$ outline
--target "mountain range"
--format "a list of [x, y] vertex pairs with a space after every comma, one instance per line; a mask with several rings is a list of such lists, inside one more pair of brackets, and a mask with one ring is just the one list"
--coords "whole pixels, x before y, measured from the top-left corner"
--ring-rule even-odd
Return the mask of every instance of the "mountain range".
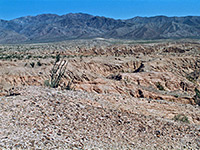
[[21, 17], [16, 19], [10, 20], [0, 20], [0, 43], [11, 43], [40, 42], [57, 41], [73, 39], [98, 38], [96, 37], [104, 38], [127, 39], [135, 40], [142, 39], [161, 39], [184, 38], [200, 38], [200, 16], [172, 17], [163, 16], [147, 17], [135, 17], [131, 19], [123, 20], [118, 20], [110, 18], [95, 16], [87, 14], [79, 13], [71, 13], [64, 15], [60, 16], [55, 14], [43, 14], [35, 16], [31, 16]]

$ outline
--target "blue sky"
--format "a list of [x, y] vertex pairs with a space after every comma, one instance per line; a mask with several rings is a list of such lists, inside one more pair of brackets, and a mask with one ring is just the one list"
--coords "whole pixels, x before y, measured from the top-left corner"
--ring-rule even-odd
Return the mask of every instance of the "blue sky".
[[80, 12], [95, 15], [109, 17], [117, 19], [126, 19], [131, 18], [137, 16], [154, 16], [158, 15], [175, 16], [186, 16], [191, 15], [200, 16], [200, 0], [0, 0], [0, 19], [10, 20], [18, 17], [31, 15], [32, 16], [39, 14], [49, 13], [61, 15], [69, 13], [76, 13]]

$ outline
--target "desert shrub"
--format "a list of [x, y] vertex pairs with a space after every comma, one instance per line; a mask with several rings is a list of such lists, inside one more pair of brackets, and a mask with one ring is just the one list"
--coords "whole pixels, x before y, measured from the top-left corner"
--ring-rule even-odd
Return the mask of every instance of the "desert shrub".
[[140, 89], [139, 88], [138, 93], [139, 97], [138, 95], [139, 98], [144, 98], [144, 95], [142, 90]]
[[196, 81], [194, 78], [188, 75], [187, 77], [186, 75], [186, 79], [190, 81], [191, 82], [195, 83]]
[[177, 114], [179, 115], [175, 115], [173, 119], [174, 121], [178, 121], [186, 123], [189, 123], [188, 117], [183, 114]]
[[38, 58], [42, 58], [44, 57], [39, 55]]
[[192, 82], [195, 83], [199, 77], [200, 75], [200, 70], [199, 69], [195, 69], [197, 70], [193, 70], [195, 71], [191, 73], [186, 76], [186, 80], [187, 79]]
[[19, 60], [21, 60], [25, 57], [22, 55], [16, 55], [14, 54], [10, 56], [13, 58], [15, 58]]
[[131, 83], [131, 81], [129, 77], [125, 77], [124, 80], [124, 81], [126, 84]]
[[49, 81], [50, 80], [45, 80], [44, 82], [44, 86], [50, 87], [48, 86], [50, 86]]
[[83, 61], [83, 55], [80, 55], [80, 61]]
[[33, 62], [31, 62], [30, 65], [33, 69], [35, 65], [35, 63]]
[[27, 59], [29, 59], [33, 56], [30, 55], [29, 54], [26, 58]]
[[53, 55], [49, 56], [54, 59], [57, 57]]
[[195, 103], [199, 105], [200, 107], [200, 92], [196, 87], [195, 90], [195, 94], [196, 92], [195, 99]]
[[142, 63], [139, 68], [133, 71], [133, 73], [143, 72], [144, 71], [143, 67], [144, 69], [144, 64]]
[[57, 55], [56, 56], [56, 63], [60, 61], [60, 54], [59, 54]]
[[120, 81], [122, 79], [122, 75], [120, 74], [112, 74], [107, 77], [109, 79]]
[[72, 79], [72, 81], [68, 81], [67, 86], [66, 84], [65, 90], [73, 90], [74, 88], [72, 85], [73, 81]]
[[6, 60], [11, 59], [13, 57], [10, 55], [8, 55], [3, 58]]
[[165, 90], [163, 86], [162, 86], [160, 82], [158, 82], [155, 84], [158, 89], [164, 91]]
[[49, 57], [48, 56], [46, 55], [41, 58], [45, 59]]
[[36, 56], [33, 56], [33, 58], [35, 58], [36, 59], [40, 57]]
[[180, 96], [177, 94], [172, 95], [176, 98], [178, 98]]
[[37, 63], [37, 66], [42, 66], [41, 62], [39, 60]]

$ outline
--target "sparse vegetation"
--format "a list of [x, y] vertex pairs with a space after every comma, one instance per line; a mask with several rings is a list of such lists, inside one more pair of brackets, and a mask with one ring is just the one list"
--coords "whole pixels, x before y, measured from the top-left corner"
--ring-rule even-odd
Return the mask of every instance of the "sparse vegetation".
[[164, 87], [162, 86], [160, 82], [157, 82], [156, 85], [157, 88], [162, 91], [165, 91]]
[[3, 60], [11, 60], [12, 62], [12, 59], [22, 60], [24, 57], [23, 55], [19, 54], [12, 54], [14, 53], [8, 54], [3, 53], [1, 54], [0, 55], [0, 59]]
[[187, 79], [191, 82], [196, 83], [196, 82], [200, 75], [200, 70], [199, 69], [195, 69], [194, 71], [186, 76], [186, 80]]
[[175, 115], [173, 119], [174, 121], [178, 121], [186, 123], [189, 123], [189, 121], [188, 117], [183, 114], [177, 114], [179, 115]]
[[131, 79], [129, 77], [125, 77], [124, 80], [125, 84], [131, 83]]
[[[3, 97], [1, 106], [3, 115], [5, 110], [8, 121], [4, 122], [3, 130], [9, 131], [4, 145], [7, 149], [14, 144], [22, 144], [23, 148], [31, 145], [38, 149], [49, 149], [59, 145], [66, 136], [72, 132], [78, 135], [75, 141], [73, 136], [67, 139], [76, 143], [80, 149], [87, 149], [90, 147], [81, 147], [90, 140], [97, 145], [96, 139], [101, 143], [105, 141], [106, 143], [119, 141], [126, 142], [132, 146], [128, 149], [136, 149], [141, 147], [141, 144], [150, 145], [149, 149], [154, 148], [154, 144], [161, 147], [157, 147], [158, 149], [169, 148], [173, 143], [178, 144], [177, 140], [189, 138], [180, 145], [184, 145], [190, 142], [196, 146], [199, 146], [194, 142], [199, 136], [194, 132], [198, 131], [199, 115], [198, 107], [200, 96], [199, 77], [195, 83], [187, 81], [186, 75], [200, 67], [200, 61], [196, 54], [200, 54], [194, 50], [194, 55], [189, 53], [182, 53], [177, 56], [170, 53], [163, 53], [162, 48], [173, 45], [173, 43], [166, 43], [138, 45], [129, 45], [101, 46], [102, 50], [97, 47], [92, 49], [93, 41], [87, 45], [88, 40], [85, 40], [86, 45], [79, 46], [76, 40], [72, 45], [70, 40], [68, 48], [64, 42], [59, 43], [31, 44], [33, 45], [25, 44], [19, 47], [20, 52], [11, 45], [8, 46], [8, 50], [1, 53], [0, 56], [6, 58], [0, 60], [1, 71], [0, 82], [0, 95], [4, 96], [11, 87], [6, 85], [9, 83], [15, 88], [9, 97]], [[11, 131], [19, 131], [18, 127], [13, 122], [17, 123], [19, 118], [26, 118], [25, 133], [37, 136], [43, 137], [44, 147], [37, 147], [37, 143], [42, 141], [40, 138], [31, 141], [22, 138], [12, 144], [12, 137], [17, 135]], [[84, 136], [89, 140], [81, 140], [81, 144], [78, 143], [82, 137], [82, 132], [78, 129], [87, 128], [89, 125], [93, 129], [99, 129], [100, 125], [104, 130], [85, 131]], [[51, 127], [47, 135], [40, 131], [47, 126]], [[117, 132], [122, 132], [125, 137], [117, 136], [117, 141], [115, 138]], [[119, 57], [114, 56], [115, 52], [114, 47], [118, 50]], [[21, 61], [14, 55], [25, 56]], [[42, 122], [36, 118], [45, 118], [49, 120]], [[175, 46], [180, 46], [183, 50], [185, 45], [176, 43]], [[161, 138], [168, 145], [159, 144]], [[195, 44], [194, 49], [200, 49], [200, 44]], [[41, 110], [41, 113], [30, 113], [34, 110]], [[130, 132], [126, 132], [129, 125], [133, 128]], [[65, 124], [65, 128], [60, 127], [60, 123]], [[9, 130], [7, 124], [13, 124]], [[121, 147], [116, 147], [112, 149], [124, 149]], [[30, 63], [34, 63], [33, 68], [31, 67]], [[25, 58], [30, 54], [30, 59]], [[52, 147], [47, 142], [52, 142]], [[23, 103], [17, 102], [23, 99]], [[91, 138], [91, 134], [97, 136]], [[138, 140], [137, 134], [141, 135]], [[65, 130], [66, 126], [70, 130]], [[145, 138], [145, 142], [140, 141]], [[174, 149], [182, 146], [178, 145]], [[16, 95], [17, 92], [22, 95]], [[26, 105], [31, 107], [22, 107]], [[33, 127], [33, 124], [39, 125]], [[150, 125], [152, 129], [148, 130]], [[52, 140], [56, 138], [61, 140]], [[189, 43], [188, 48], [192, 45]], [[181, 130], [185, 128], [189, 130]], [[108, 131], [108, 135], [104, 136]]]
[[35, 63], [33, 62], [31, 62], [30, 65], [33, 69], [35, 65]]
[[49, 81], [50, 80], [45, 80], [44, 82], [44, 86], [50, 87], [48, 86], [50, 86]]
[[64, 75], [67, 65], [67, 64], [66, 60], [62, 59], [60, 62], [56, 62], [59, 60], [56, 59], [52, 69], [51, 68], [50, 74], [50, 78], [49, 83], [48, 85], [53, 88], [57, 88], [59, 86], [60, 82], [60, 81]]
[[37, 66], [42, 66], [41, 62], [39, 60], [37, 63]]
[[189, 80], [191, 82], [195, 83], [196, 82], [195, 79], [188, 75], [187, 74], [186, 79]]
[[30, 59], [32, 56], [33, 55], [28, 55], [26, 58], [26, 59]]
[[176, 98], [178, 98], [180, 96], [177, 94], [172, 95]]
[[122, 79], [122, 75], [120, 74], [112, 74], [107, 77], [109, 79], [120, 81]]
[[57, 55], [56, 56], [56, 63], [60, 61], [60, 54], [59, 54]]
[[73, 90], [75, 88], [71, 85], [73, 85], [73, 79], [72, 81], [68, 81], [68, 82], [66, 86], [66, 87], [63, 88], [66, 90]]
[[196, 92], [195, 99], [195, 103], [199, 105], [200, 107], [200, 92], [196, 87], [195, 90], [195, 94]]

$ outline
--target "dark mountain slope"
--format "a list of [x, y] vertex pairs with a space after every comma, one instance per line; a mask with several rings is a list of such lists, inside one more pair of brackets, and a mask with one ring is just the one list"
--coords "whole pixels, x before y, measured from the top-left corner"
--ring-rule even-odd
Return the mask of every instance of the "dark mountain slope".
[[0, 43], [13, 43], [41, 41], [55, 41], [69, 39], [92, 38], [97, 37], [110, 38], [133, 39], [150, 39], [173, 38], [182, 38], [193, 37], [197, 38], [200, 37], [200, 17], [195, 16], [179, 17], [168, 17], [164, 16], [146, 17], [136, 17], [131, 19], [125, 20], [115, 20], [115, 19], [96, 16], [80, 13], [74, 14], [70, 13], [65, 15], [60, 16], [55, 14], [45, 14], [34, 16], [30, 16], [18, 18], [10, 21], [0, 20]]

